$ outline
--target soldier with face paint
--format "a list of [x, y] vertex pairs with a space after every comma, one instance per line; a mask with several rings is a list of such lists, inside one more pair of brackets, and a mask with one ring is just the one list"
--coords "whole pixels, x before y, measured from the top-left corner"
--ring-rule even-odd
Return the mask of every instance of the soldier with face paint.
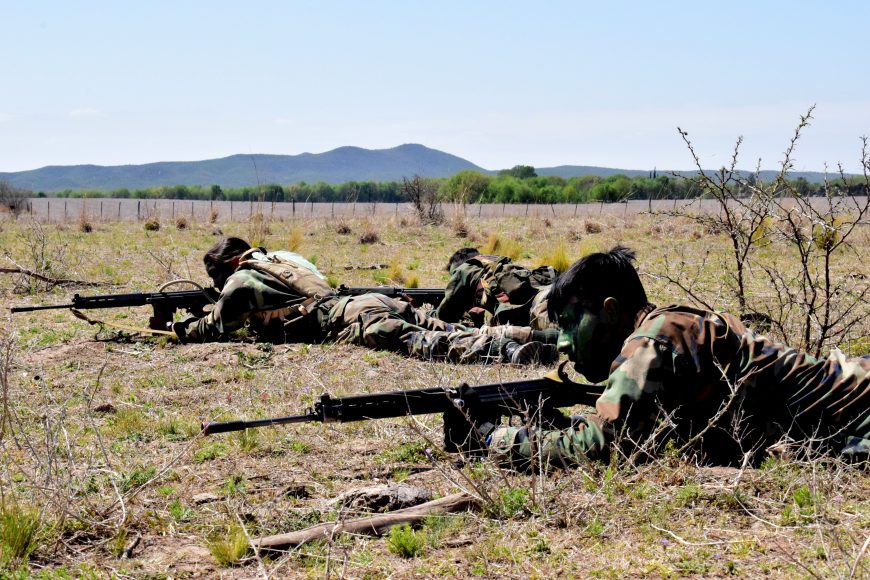
[[574, 419], [568, 429], [556, 429], [501, 426], [491, 431], [489, 438], [493, 452], [514, 462], [525, 463], [539, 453], [554, 465], [575, 463], [585, 458], [608, 458], [615, 443], [625, 454], [641, 458], [655, 453], [670, 440], [682, 451], [695, 451], [704, 462], [737, 465], [744, 460], [760, 461], [772, 445], [787, 441], [858, 460], [866, 459], [870, 448], [870, 356], [849, 359], [836, 349], [820, 360], [753, 332], [732, 315], [679, 305], [658, 308], [650, 304], [633, 264], [635, 253], [619, 245], [609, 252], [588, 255], [571, 266], [553, 285], [549, 299], [549, 315], [560, 326], [558, 349], [568, 355], [577, 371], [593, 382], [606, 381], [606, 389], [596, 404], [596, 412]]

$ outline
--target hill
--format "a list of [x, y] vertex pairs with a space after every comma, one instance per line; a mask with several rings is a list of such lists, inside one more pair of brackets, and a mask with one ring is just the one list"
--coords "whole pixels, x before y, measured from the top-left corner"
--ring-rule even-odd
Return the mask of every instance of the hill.
[[342, 147], [319, 154], [304, 153], [297, 155], [235, 155], [219, 159], [188, 162], [162, 162], [139, 165], [110, 166], [88, 165], [66, 166], [49, 166], [29, 171], [0, 173], [0, 180], [6, 180], [16, 186], [38, 191], [51, 192], [85, 189], [108, 190], [121, 188], [136, 189], [164, 185], [208, 185], [217, 184], [226, 187], [238, 187], [269, 183], [289, 184], [304, 181], [310, 183], [322, 181], [335, 184], [351, 181], [392, 181], [415, 175], [430, 177], [447, 177], [463, 170], [487, 171], [472, 163], [456, 156], [415, 144], [406, 144], [391, 149], [371, 150], [355, 147]]
[[[348, 146], [317, 154], [305, 153], [297, 155], [239, 154], [219, 159], [185, 162], [161, 162], [138, 165], [108, 166], [92, 165], [50, 166], [28, 171], [0, 173], [0, 179], [19, 187], [45, 193], [89, 189], [107, 191], [122, 188], [133, 190], [167, 185], [189, 185], [239, 187], [270, 183], [286, 185], [299, 182], [340, 184], [350, 181], [395, 181], [415, 175], [430, 177], [448, 177], [462, 170], [473, 170], [489, 174], [496, 174], [460, 157], [417, 144], [405, 144], [391, 149], [372, 150]], [[607, 176], [621, 174], [631, 177], [650, 175], [650, 171], [574, 165], [536, 168], [537, 175], [566, 178], [587, 175]], [[825, 174], [818, 172], [796, 172], [789, 175], [793, 179], [803, 177], [814, 184], [822, 182]], [[760, 176], [767, 181], [777, 174], [773, 171], [763, 171]], [[659, 170], [658, 175], [670, 175], [671, 171]], [[683, 175], [692, 175], [695, 171], [685, 171]]]

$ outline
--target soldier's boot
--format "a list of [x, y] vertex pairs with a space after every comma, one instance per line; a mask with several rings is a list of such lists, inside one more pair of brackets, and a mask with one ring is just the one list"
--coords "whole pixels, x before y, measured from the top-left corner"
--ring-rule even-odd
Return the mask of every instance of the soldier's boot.
[[547, 344], [537, 341], [533, 341], [523, 344], [512, 341], [506, 344], [504, 348], [504, 354], [506, 361], [516, 365], [526, 365], [535, 363], [545, 365], [551, 365], [558, 361], [559, 355], [555, 345], [551, 344]]

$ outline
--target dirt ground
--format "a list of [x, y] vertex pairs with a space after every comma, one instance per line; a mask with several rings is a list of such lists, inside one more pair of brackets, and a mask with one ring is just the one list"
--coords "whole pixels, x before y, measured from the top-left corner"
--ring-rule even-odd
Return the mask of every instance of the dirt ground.
[[[443, 288], [447, 256], [461, 245], [484, 245], [496, 238], [513, 243], [523, 264], [557, 260], [559, 250], [572, 259], [619, 242], [635, 246], [651, 299], [660, 303], [685, 299], [681, 290], [663, 281], [664, 254], [686, 258], [717, 255], [722, 240], [689, 224], [636, 216], [552, 221], [536, 217], [486, 220], [467, 226], [469, 238], [458, 238], [455, 223], [433, 228], [401, 220], [341, 220], [351, 233], [340, 234], [335, 220], [193, 223], [146, 233], [141, 223], [94, 223], [93, 232], [82, 232], [77, 222], [43, 227], [24, 221], [1, 223], [0, 240], [5, 267], [32, 267], [54, 260], [46, 274], [109, 286], [67, 285], [49, 288], [23, 276], [0, 273], [0, 305], [3, 309], [3, 427], [0, 438], [3, 511], [19, 523], [36, 513], [31, 550], [22, 558], [0, 557], [3, 573], [46, 577], [193, 578], [398, 577], [681, 577], [685, 576], [866, 577], [870, 566], [870, 479], [865, 468], [796, 452], [754, 468], [700, 467], [688, 458], [669, 456], [642, 465], [590, 463], [555, 472], [515, 473], [486, 460], [461, 464], [458, 457], [441, 451], [441, 417], [430, 415], [343, 424], [304, 423], [207, 436], [200, 434], [200, 421], [302, 414], [321, 393], [341, 395], [540, 377], [548, 368], [427, 362], [348, 345], [256, 344], [242, 337], [224, 343], [183, 345], [167, 339], [88, 325], [63, 309], [8, 315], [10, 305], [64, 302], [70, 295], [152, 291], [165, 280], [182, 277], [206, 283], [199, 257], [223, 233], [251, 238], [260, 233], [269, 249], [291, 248], [314, 260], [331, 279], [359, 286], [388, 282]], [[246, 540], [367, 514], [335, 503], [339, 495], [368, 485], [401, 483], [425, 488], [435, 497], [463, 491], [482, 499], [481, 510], [429, 517], [416, 529], [383, 537], [341, 534], [262, 558], [245, 549]], [[116, 325], [146, 326], [147, 308], [89, 312]], [[843, 269], [869, 276], [864, 233], [855, 253], [843, 256]], [[858, 355], [869, 332], [859, 327], [843, 346]], [[364, 232], [378, 233], [373, 245], [358, 242]], [[701, 284], [714, 289], [718, 281], [712, 276]], [[0, 543], [12, 536], [5, 523]]]

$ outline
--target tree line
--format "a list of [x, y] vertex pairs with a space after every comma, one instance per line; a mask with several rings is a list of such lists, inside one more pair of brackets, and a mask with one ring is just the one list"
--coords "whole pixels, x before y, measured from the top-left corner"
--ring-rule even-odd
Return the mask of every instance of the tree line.
[[[651, 174], [635, 178], [620, 174], [608, 176], [587, 175], [569, 178], [537, 175], [533, 167], [520, 165], [494, 175], [468, 170], [460, 172], [449, 178], [425, 178], [426, 183], [436, 191], [440, 200], [449, 203], [554, 203], [619, 202], [627, 200], [668, 199], [690, 199], [702, 196], [704, 191], [695, 178]], [[161, 186], [132, 190], [125, 188], [110, 190], [67, 190], [50, 195], [58, 197], [115, 198], [277, 202], [376, 202], [395, 203], [408, 201], [405, 182], [352, 181], [339, 184], [320, 182], [311, 184], [303, 182], [287, 185], [275, 184], [230, 188], [218, 186]], [[788, 186], [806, 196], [824, 195], [825, 184], [810, 182], [802, 177], [788, 182]], [[851, 195], [864, 194], [864, 184], [856, 179], [848, 179], [834, 185], [840, 192]], [[754, 186], [753, 175], [748, 175], [744, 187]], [[46, 197], [46, 193], [38, 193], [37, 197]]]

